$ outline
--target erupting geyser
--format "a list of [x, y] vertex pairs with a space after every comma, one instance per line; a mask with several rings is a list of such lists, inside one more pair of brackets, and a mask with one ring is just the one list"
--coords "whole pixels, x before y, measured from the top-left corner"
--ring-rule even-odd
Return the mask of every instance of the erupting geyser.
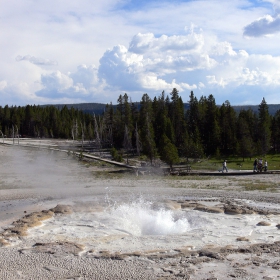
[[[271, 216], [269, 219], [270, 227], [259, 227], [258, 222], [263, 219], [261, 215], [257, 214], [247, 215], [228, 215], [224, 213], [211, 213], [199, 211], [192, 209], [172, 209], [164, 202], [151, 202], [143, 199], [139, 199], [135, 201], [126, 201], [110, 203], [102, 203], [94, 202], [89, 199], [85, 204], [84, 200], [82, 208], [77, 200], [73, 206], [74, 212], [68, 215], [59, 215], [45, 222], [43, 226], [30, 230], [31, 240], [33, 235], [37, 242], [71, 241], [84, 245], [88, 249], [94, 248], [94, 251], [127, 252], [125, 253], [137, 251], [144, 252], [159, 250], [173, 250], [183, 248], [193, 248], [198, 249], [207, 246], [221, 246], [238, 244], [241, 240], [246, 240], [250, 243], [270, 242], [280, 240], [280, 234], [276, 227], [278, 216]], [[98, 203], [98, 207], [93, 206]], [[206, 204], [210, 202], [205, 201]]]
[[182, 234], [190, 230], [190, 225], [188, 219], [186, 215], [180, 211], [174, 211], [166, 209], [160, 207], [154, 208], [151, 202], [144, 201], [140, 201], [129, 203], [125, 203], [115, 207], [109, 211], [111, 218], [115, 220], [116, 224], [119, 224], [119, 228], [126, 231], [132, 235], [138, 236], [147, 235], [163, 235]]

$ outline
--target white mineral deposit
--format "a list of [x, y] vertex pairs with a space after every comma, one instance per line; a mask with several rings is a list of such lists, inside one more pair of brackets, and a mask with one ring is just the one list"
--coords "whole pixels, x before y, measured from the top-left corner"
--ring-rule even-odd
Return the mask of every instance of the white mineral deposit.
[[[1, 175], [0, 186], [0, 279], [280, 279], [280, 194], [278, 188], [271, 192], [253, 191], [247, 192], [242, 189], [242, 182], [255, 179], [248, 176], [222, 177], [212, 176], [201, 178], [138, 176], [132, 173], [126, 175], [117, 173], [117, 168], [113, 166], [77, 160], [75, 155], [66, 151], [58, 151], [58, 144], [51, 140], [32, 142], [27, 141], [18, 145], [1, 144], [0, 149]], [[276, 174], [268, 175], [264, 174], [257, 177], [259, 181], [274, 184], [280, 184], [280, 176]]]

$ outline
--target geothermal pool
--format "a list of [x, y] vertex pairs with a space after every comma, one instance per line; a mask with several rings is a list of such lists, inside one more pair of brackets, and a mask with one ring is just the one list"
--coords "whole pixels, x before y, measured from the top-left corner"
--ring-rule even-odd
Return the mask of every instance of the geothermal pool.
[[[272, 242], [280, 240], [280, 231], [276, 226], [280, 221], [279, 215], [272, 215], [266, 216], [257, 214], [243, 215], [229, 215], [222, 213], [210, 213], [189, 209], [172, 209], [170, 202], [158, 202], [141, 199], [122, 202], [107, 202], [102, 205], [88, 199], [88, 201], [83, 201], [81, 205], [77, 200], [73, 205], [74, 212], [72, 214], [58, 215], [47, 221], [40, 227], [34, 228], [29, 231], [29, 237], [37, 242], [52, 242], [63, 241], [74, 242], [85, 246], [87, 250], [91, 250], [96, 253], [103, 251], [126, 253], [139, 252], [143, 254], [158, 251], [171, 251], [185, 249], [200, 249], [204, 247], [249, 244], [267, 242]], [[201, 203], [210, 206], [217, 205], [218, 201], [201, 201]], [[262, 226], [256, 225], [262, 221], [268, 222], [270, 226]], [[237, 241], [237, 237], [246, 237], [247, 241]]]
[[[213, 198], [214, 190], [196, 190], [183, 186], [193, 184], [187, 180], [180, 182], [182, 188], [171, 187], [172, 181], [162, 178], [154, 180], [147, 178], [134, 177], [111, 179], [95, 177], [96, 171], [103, 171], [103, 168], [87, 166], [65, 153], [39, 149], [25, 149], [21, 147], [1, 147], [1, 151], [0, 214], [0, 226], [2, 230], [14, 221], [27, 213], [49, 209], [59, 204], [71, 205], [73, 214], [56, 215], [52, 218], [43, 222], [41, 226], [30, 229], [26, 241], [31, 246], [38, 242], [46, 242], [69, 241], [84, 245], [86, 250], [96, 253], [103, 251], [126, 253], [137, 252], [147, 253], [155, 251], [172, 251], [183, 249], [189, 250], [207, 247], [232, 245], [241, 246], [254, 243], [271, 242], [280, 240], [280, 231], [277, 227], [280, 223], [280, 215], [241, 214], [231, 215], [220, 213], [211, 213], [195, 210], [191, 207], [183, 208], [179, 201], [190, 201], [196, 199], [203, 205], [211, 207], [220, 207], [221, 201], [217, 198]], [[280, 205], [269, 203], [243, 200], [243, 204], [270, 209], [279, 209]], [[258, 222], [266, 221], [269, 226], [259, 226]], [[199, 181], [200, 184], [211, 184], [210, 180]], [[18, 244], [22, 240], [17, 240], [11, 244]], [[247, 241], [236, 241], [240, 237]], [[223, 195], [227, 196], [227, 191], [223, 191]]]

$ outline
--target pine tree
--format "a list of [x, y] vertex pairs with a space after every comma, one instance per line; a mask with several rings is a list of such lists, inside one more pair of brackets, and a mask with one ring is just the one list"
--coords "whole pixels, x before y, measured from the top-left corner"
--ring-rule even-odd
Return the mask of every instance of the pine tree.
[[263, 99], [258, 109], [259, 110], [258, 127], [258, 141], [260, 150], [259, 152], [264, 155], [270, 150], [271, 142], [270, 144], [271, 137], [271, 133], [270, 129], [271, 119], [268, 111], [268, 107], [264, 98]]
[[171, 96], [171, 101], [169, 107], [169, 115], [172, 125], [174, 129], [175, 139], [175, 146], [181, 151], [182, 151], [185, 139], [187, 137], [186, 130], [186, 126], [184, 110], [184, 105], [182, 100], [177, 89], [175, 87], [170, 94]]
[[171, 170], [173, 169], [173, 165], [179, 162], [179, 160], [178, 151], [176, 147], [170, 140], [166, 135], [163, 135], [161, 142], [160, 156], [161, 160], [162, 160], [168, 164], [169, 164]]
[[271, 133], [272, 143], [273, 149], [275, 153], [279, 153], [280, 149], [280, 110], [277, 110], [277, 111], [274, 116], [272, 121], [271, 128]]
[[239, 114], [237, 122], [237, 143], [238, 143], [237, 148], [238, 154], [242, 157], [244, 162], [245, 158], [246, 157], [252, 157], [254, 153], [254, 144], [252, 136], [250, 130], [250, 124], [248, 120], [248, 116], [247, 112], [242, 110]]
[[219, 151], [220, 147], [220, 129], [218, 121], [218, 110], [213, 95], [209, 95], [209, 96], [206, 101], [206, 112], [204, 122], [204, 130], [205, 136], [204, 141], [206, 152], [209, 155], [215, 155], [217, 151], [217, 148]]
[[158, 147], [163, 136], [164, 135], [165, 135], [170, 139], [172, 143], [175, 143], [175, 137], [173, 127], [171, 123], [171, 121], [168, 115], [168, 108], [166, 104], [164, 90], [159, 98], [154, 97], [153, 104], [152, 104], [154, 116], [154, 126], [155, 142]]
[[200, 128], [201, 124], [200, 115], [199, 104], [197, 99], [194, 95], [193, 91], [191, 91], [189, 98], [190, 98], [189, 103], [189, 109], [187, 110], [186, 117], [188, 136], [185, 140], [184, 145], [184, 154], [187, 158], [187, 160], [191, 157], [195, 158], [199, 158], [203, 156], [204, 150], [203, 152], [203, 147], [201, 142], [200, 133]]
[[143, 153], [147, 155], [152, 163], [157, 153], [156, 150], [156, 144], [154, 138], [153, 121], [153, 117], [152, 102], [148, 95], [149, 94], [144, 94], [142, 97], [140, 104], [141, 104], [139, 118], [139, 124], [140, 134], [143, 151]]
[[104, 129], [104, 139], [108, 146], [108, 147], [112, 147], [114, 146], [113, 135], [114, 119], [115, 115], [114, 114], [114, 109], [112, 103], [106, 105], [105, 110], [103, 115]]
[[234, 110], [231, 106], [229, 101], [225, 101], [219, 109], [219, 115], [220, 119], [219, 123], [220, 129], [220, 142], [221, 150], [224, 155], [234, 154], [234, 153], [236, 149], [236, 114]]

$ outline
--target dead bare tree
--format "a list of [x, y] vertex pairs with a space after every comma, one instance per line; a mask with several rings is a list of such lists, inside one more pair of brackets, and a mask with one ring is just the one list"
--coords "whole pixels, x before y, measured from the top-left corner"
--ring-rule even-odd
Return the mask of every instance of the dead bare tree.
[[113, 144], [113, 130], [111, 125], [106, 129], [108, 129], [107, 138], [109, 146], [111, 146], [112, 148]]
[[13, 140], [13, 144], [14, 146], [14, 142], [15, 130], [14, 132], [15, 128], [14, 130], [14, 125], [12, 125], [12, 134]]
[[71, 132], [73, 140], [73, 143], [76, 138], [77, 140], [78, 132], [78, 127], [77, 118], [73, 123], [72, 129]]
[[99, 125], [98, 124], [98, 128], [100, 140], [100, 142], [104, 141], [102, 140], [105, 139], [104, 123], [103, 119], [99, 118], [101, 117], [99, 115], [98, 118], [97, 122]]
[[71, 132], [73, 141], [74, 143], [74, 126], [72, 126]]
[[18, 139], [18, 146], [19, 144], [19, 134], [17, 125], [15, 125], [16, 129], [16, 135]]
[[4, 135], [2, 131], [0, 129], [1, 136], [2, 134], [3, 142], [4, 144]]
[[127, 165], [128, 163], [128, 155], [132, 148], [132, 144], [130, 135], [129, 130], [126, 124], [125, 126], [125, 130], [124, 135], [123, 146], [126, 151], [127, 159]]
[[104, 139], [104, 132], [105, 130], [104, 119], [99, 116], [99, 122], [98, 120], [99, 126], [99, 131], [100, 143], [102, 143]]
[[74, 130], [75, 134], [75, 138], [77, 139], [78, 135], [78, 122], [76, 118], [75, 125], [75, 132]]
[[137, 124], [136, 122], [135, 130], [136, 146], [136, 151], [138, 156], [140, 156], [141, 148], [142, 145], [141, 144], [139, 135], [137, 125]]
[[80, 123], [81, 125], [82, 139], [82, 148], [83, 150], [84, 136], [84, 126], [86, 126], [81, 123], [83, 122]]
[[100, 137], [98, 124], [96, 118], [94, 114], [94, 124], [95, 138], [96, 136], [95, 140], [97, 148], [99, 151], [100, 157], [101, 155], [101, 142]]

